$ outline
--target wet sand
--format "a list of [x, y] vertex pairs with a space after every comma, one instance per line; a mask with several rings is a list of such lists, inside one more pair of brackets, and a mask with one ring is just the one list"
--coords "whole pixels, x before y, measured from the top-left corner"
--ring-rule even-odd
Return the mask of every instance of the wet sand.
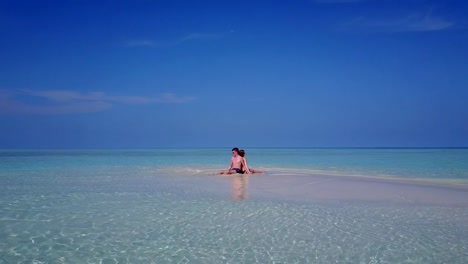
[[297, 175], [285, 173], [277, 174], [270, 174], [256, 175], [233, 175], [231, 181], [233, 197], [236, 197], [236, 192], [242, 191], [242, 197], [249, 198], [270, 198], [301, 201], [309, 201], [313, 202], [322, 201], [343, 201], [347, 202], [360, 201], [405, 204], [447, 205], [468, 207], [468, 185], [461, 183], [456, 184], [431, 182], [401, 179], [392, 179], [349, 176], [323, 175]]
[[[468, 207], [468, 180], [461, 179], [421, 178], [407, 178], [376, 176], [330, 174], [323, 172], [314, 172], [306, 170], [296, 170], [276, 168], [267, 169], [265, 174], [248, 174], [216, 175], [217, 171], [202, 169], [198, 170], [178, 168], [171, 168], [163, 172], [176, 177], [170, 177], [171, 181], [176, 181], [187, 189], [197, 188], [204, 192], [215, 193], [224, 196], [230, 195], [233, 200], [266, 199], [311, 202], [327, 202], [331, 201], [344, 202], [366, 202], [387, 203], [407, 205], [431, 205]], [[181, 178], [175, 175], [186, 176]]]

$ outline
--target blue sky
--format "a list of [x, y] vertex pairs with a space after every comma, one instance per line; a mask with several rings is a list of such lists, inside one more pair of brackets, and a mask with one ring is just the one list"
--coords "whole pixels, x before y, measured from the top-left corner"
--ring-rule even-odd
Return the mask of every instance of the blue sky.
[[468, 3], [464, 1], [420, 0], [393, 1], [381, 0], [211, 1], [163, 1], [40, 1], [0, 1], [0, 148], [130, 148], [209, 147], [468, 147]]

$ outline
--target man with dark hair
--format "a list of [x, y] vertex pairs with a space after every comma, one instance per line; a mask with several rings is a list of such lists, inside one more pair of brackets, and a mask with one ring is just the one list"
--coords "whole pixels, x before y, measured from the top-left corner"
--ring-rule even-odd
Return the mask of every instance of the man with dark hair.
[[231, 158], [231, 162], [229, 166], [228, 170], [223, 171], [219, 171], [218, 174], [231, 174], [238, 173], [242, 174], [245, 172], [242, 170], [243, 156], [242, 158], [239, 154], [239, 149], [236, 147], [232, 149], [233, 157]]

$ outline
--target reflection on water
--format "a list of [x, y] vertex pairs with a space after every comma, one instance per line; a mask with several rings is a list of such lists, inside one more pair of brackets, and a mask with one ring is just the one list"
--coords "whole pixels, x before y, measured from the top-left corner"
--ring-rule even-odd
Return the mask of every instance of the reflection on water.
[[247, 198], [247, 194], [248, 182], [249, 176], [244, 174], [236, 174], [231, 177], [231, 190], [232, 188], [231, 196], [233, 200], [243, 200]]

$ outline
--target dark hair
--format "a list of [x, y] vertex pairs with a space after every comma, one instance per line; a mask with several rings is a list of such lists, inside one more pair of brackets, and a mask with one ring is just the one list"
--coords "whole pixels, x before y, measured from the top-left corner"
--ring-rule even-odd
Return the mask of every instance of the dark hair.
[[239, 149], [236, 147], [231, 150], [233, 151], [237, 151], [235, 152], [239, 153]]
[[245, 155], [245, 151], [243, 150], [239, 150], [238, 152], [239, 156], [244, 157]]

